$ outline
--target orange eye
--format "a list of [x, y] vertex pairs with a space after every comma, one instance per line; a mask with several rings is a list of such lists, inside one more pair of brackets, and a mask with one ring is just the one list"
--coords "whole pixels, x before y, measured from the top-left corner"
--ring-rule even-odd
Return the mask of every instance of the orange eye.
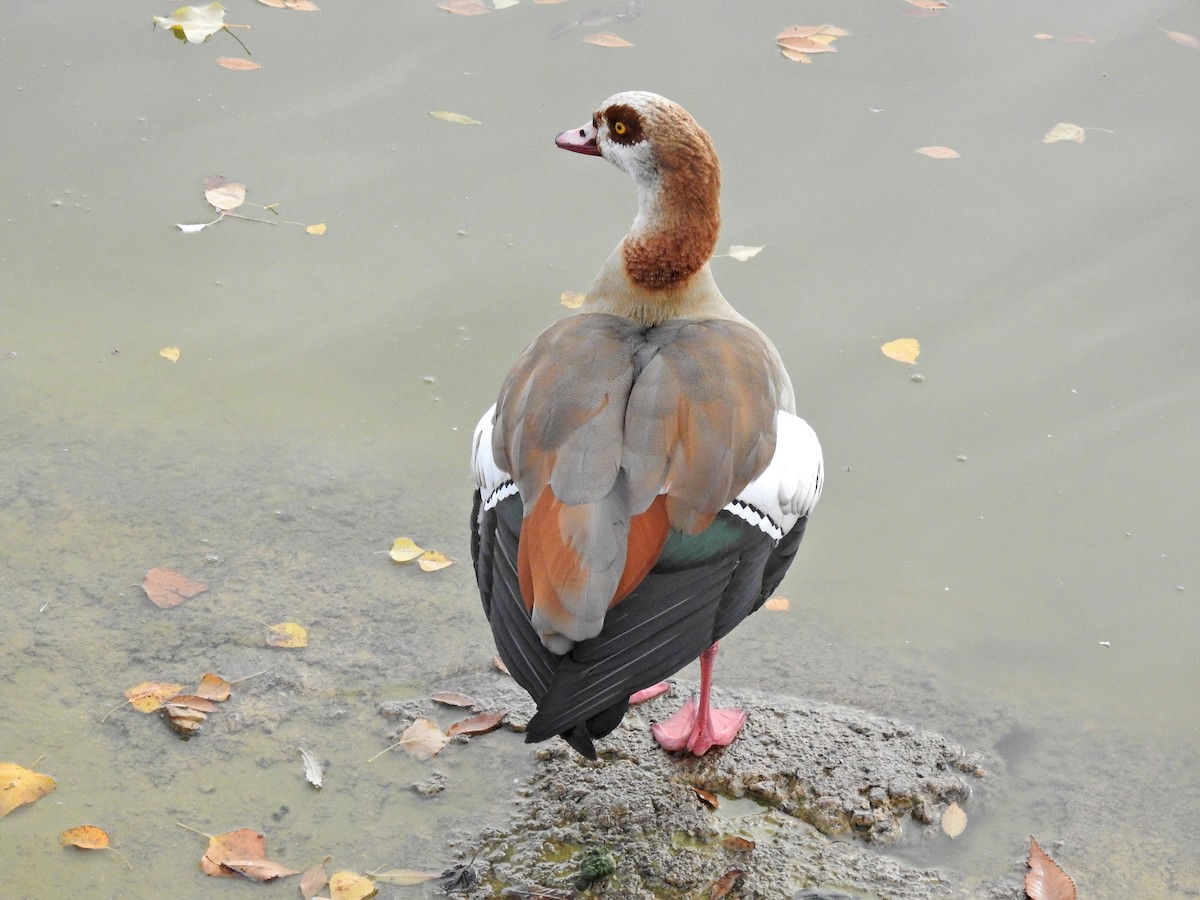
[[618, 136], [622, 136], [626, 134], [627, 130], [625, 123], [621, 121], [617, 121], [613, 126], [613, 130]]

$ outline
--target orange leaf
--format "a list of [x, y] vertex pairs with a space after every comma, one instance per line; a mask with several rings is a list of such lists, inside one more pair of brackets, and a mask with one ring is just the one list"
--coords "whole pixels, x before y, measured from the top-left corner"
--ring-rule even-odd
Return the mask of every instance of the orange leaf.
[[714, 883], [710, 893], [710, 900], [719, 900], [724, 897], [734, 888], [744, 875], [744, 871], [733, 869], [726, 873]]
[[144, 713], [152, 712], [160, 708], [167, 699], [178, 694], [183, 688], [182, 684], [172, 683], [145, 682], [125, 690], [124, 695], [135, 709]]
[[949, 159], [960, 158], [960, 154], [954, 150], [947, 147], [934, 145], [919, 148], [914, 152], [936, 159]]
[[1045, 853], [1032, 836], [1030, 842], [1031, 846], [1027, 864], [1030, 870], [1025, 877], [1025, 892], [1031, 900], [1076, 900], [1076, 888], [1073, 881], [1049, 855]]
[[199, 582], [193, 581], [178, 573], [166, 568], [153, 568], [147, 574], [142, 584], [144, 590], [151, 601], [161, 608], [171, 608], [207, 590], [207, 585]]
[[206, 673], [202, 678], [197, 690], [196, 695], [208, 700], [223, 702], [231, 697], [232, 684], [214, 673]]
[[235, 877], [237, 873], [224, 865], [224, 860], [237, 860], [246, 861], [265, 860], [265, 836], [261, 833], [249, 828], [243, 828], [211, 837], [208, 847], [200, 862], [201, 868], [207, 875], [225, 877]]
[[446, 733], [449, 737], [461, 734], [480, 734], [488, 732], [497, 728], [508, 713], [508, 710], [490, 710], [453, 723], [447, 728]]
[[581, 40], [588, 43], [599, 46], [612, 48], [633, 47], [634, 45], [615, 34], [609, 33], [599, 33], [586, 36]]
[[754, 850], [756, 845], [754, 841], [747, 839], [743, 837], [734, 835], [725, 837], [721, 841], [722, 846], [734, 852], [748, 853]]
[[0, 763], [0, 818], [19, 806], [33, 802], [54, 790], [56, 786], [55, 780], [50, 776], [38, 773], [13, 763]]
[[720, 798], [714, 793], [704, 789], [693, 786], [692, 789], [700, 800], [711, 809], [717, 809], [720, 805]]
[[60, 843], [64, 846], [73, 846], [83, 849], [103, 849], [109, 847], [109, 836], [103, 829], [92, 825], [83, 825], [63, 831], [60, 835]]
[[784, 611], [788, 610], [790, 604], [788, 598], [778, 597], [774, 597], [767, 600], [764, 604], [765, 609], [773, 611]]

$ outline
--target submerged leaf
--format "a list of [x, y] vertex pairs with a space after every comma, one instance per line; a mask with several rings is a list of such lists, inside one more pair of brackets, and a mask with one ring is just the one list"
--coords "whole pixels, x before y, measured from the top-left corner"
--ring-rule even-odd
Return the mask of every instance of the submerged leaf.
[[267, 626], [265, 641], [268, 646], [280, 648], [301, 648], [306, 647], [308, 643], [306, 629], [297, 623], [287, 622]]
[[229, 57], [221, 57], [215, 60], [216, 64], [227, 69], [235, 71], [249, 71], [261, 69], [261, 65], [253, 61], [241, 58]]
[[1024, 886], [1026, 895], [1032, 900], [1076, 900], [1076, 887], [1073, 880], [1038, 844], [1031, 836], [1030, 841], [1030, 851], [1027, 862], [1029, 870], [1026, 874]]
[[1190, 34], [1181, 32], [1164, 30], [1164, 32], [1169, 39], [1181, 45], [1195, 49], [1200, 49], [1200, 39]]
[[952, 839], [962, 835], [967, 825], [967, 815], [956, 802], [952, 802], [943, 814], [941, 824], [943, 831]]
[[[206, 584], [194, 581], [170, 569], [157, 567], [150, 570], [145, 577], [142, 586], [148, 597], [159, 608], [172, 608], [208, 590]], [[178, 348], [166, 348], [159, 353], [173, 362], [179, 358]]]
[[181, 355], [181, 350], [177, 347], [172, 346], [163, 348], [158, 352], [160, 356], [174, 363], [178, 361]]
[[331, 900], [365, 900], [377, 893], [377, 889], [372, 881], [367, 877], [348, 871], [340, 871], [333, 874], [329, 880]]
[[449, 12], [460, 15], [477, 15], [491, 12], [493, 10], [477, 0], [441, 0], [437, 3], [437, 7]]

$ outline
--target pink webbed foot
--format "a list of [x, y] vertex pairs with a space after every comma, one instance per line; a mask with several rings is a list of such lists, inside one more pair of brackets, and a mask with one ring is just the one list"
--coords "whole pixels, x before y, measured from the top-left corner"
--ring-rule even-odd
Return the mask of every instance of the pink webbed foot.
[[701, 756], [714, 746], [726, 746], [733, 742], [746, 720], [747, 715], [745, 710], [738, 708], [721, 709], [709, 707], [701, 715], [699, 703], [693, 698], [686, 702], [682, 708], [666, 720], [652, 725], [652, 732], [659, 745], [669, 751], [686, 750], [696, 756]]

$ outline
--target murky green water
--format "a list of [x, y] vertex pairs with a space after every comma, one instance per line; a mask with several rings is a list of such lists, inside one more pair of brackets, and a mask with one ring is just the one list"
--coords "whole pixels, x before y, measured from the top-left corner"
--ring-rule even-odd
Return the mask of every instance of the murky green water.
[[[152, 6], [92, 9], [61, 2], [13, 5], [1, 12], [0, 369], [0, 757], [56, 776], [58, 790], [0, 822], [8, 896], [291, 896], [295, 886], [216, 883], [195, 868], [205, 842], [175, 821], [212, 833], [249, 825], [266, 831], [270, 856], [300, 869], [332, 853], [335, 867], [448, 866], [446, 840], [504, 820], [510, 784], [529, 756], [511, 735], [495, 734], [422, 765], [394, 754], [367, 764], [394, 726], [375, 713], [378, 700], [422, 696], [456, 672], [487, 667], [491, 648], [466, 564], [424, 576], [378, 556], [400, 534], [467, 559], [468, 433], [523, 343], [559, 315], [559, 292], [584, 289], [633, 214], [632, 190], [609, 166], [555, 151], [551, 139], [617, 89], [648, 88], [682, 101], [712, 133], [725, 167], [723, 244], [767, 245], [751, 262], [714, 261], [725, 294], [776, 339], [826, 451], [830, 483], [785, 590], [792, 610], [750, 620], [723, 645], [720, 677], [890, 712], [998, 753], [960, 840], [919, 839], [899, 852], [985, 880], [1011, 875], [1030, 833], [1055, 853], [1091, 897], [1188, 897], [1200, 892], [1197, 756], [1200, 436], [1196, 306], [1200, 51], [1171, 42], [1162, 29], [1200, 34], [1195, 5], [1175, 2], [966, 3], [922, 19], [902, 3], [645, 1], [637, 19], [550, 33], [586, 15], [585, 0], [457, 18], [424, 1], [362, 2], [306, 14], [228, 3], [262, 71], [229, 73], [212, 60], [242, 52], [225, 34], [187, 48], [149, 25]], [[211, 670], [233, 679], [259, 671], [195, 740], [181, 744], [159, 720], [116, 707], [125, 688], [149, 678], [188, 682]], [[327, 235], [233, 221], [187, 236], [174, 223], [207, 221], [201, 182], [220, 172], [293, 221], [328, 223]], [[771, 42], [782, 27], [829, 21], [853, 32], [809, 67], [782, 61]], [[209, 592], [169, 612], [151, 607], [135, 584], [158, 564], [209, 582]], [[60, 850], [57, 833], [85, 821], [106, 827], [129, 860]], [[263, 648], [261, 622], [304, 622], [312, 642], [303, 652]], [[916, 336], [925, 348], [915, 369], [882, 358], [880, 343]], [[328, 761], [328, 785], [319, 794], [303, 782], [297, 745]], [[1040, 140], [1059, 121], [1089, 127], [1083, 145]], [[582, 34], [611, 29], [637, 46], [619, 51], [582, 44]], [[437, 767], [451, 787], [432, 799], [409, 790]], [[912, 151], [933, 144], [956, 148], [961, 160], [930, 160]], [[483, 121], [467, 128], [428, 117], [443, 108]], [[1093, 36], [1093, 44], [1031, 39], [1037, 33]]]

